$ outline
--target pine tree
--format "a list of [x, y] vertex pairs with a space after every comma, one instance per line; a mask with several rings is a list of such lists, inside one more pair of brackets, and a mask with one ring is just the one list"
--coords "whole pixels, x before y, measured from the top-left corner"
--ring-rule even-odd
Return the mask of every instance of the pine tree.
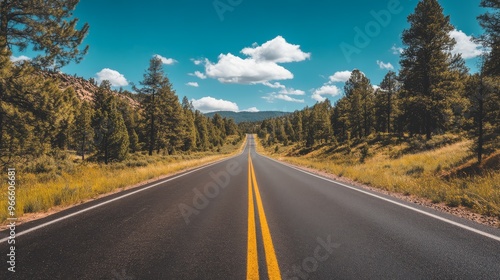
[[112, 161], [121, 161], [127, 158], [129, 146], [129, 136], [122, 116], [118, 109], [117, 102], [118, 104], [117, 98], [112, 95], [109, 81], [103, 81], [94, 96], [94, 116], [92, 121], [92, 125], [94, 128], [94, 144], [96, 147], [96, 155], [98, 160], [102, 160], [106, 164]]
[[385, 76], [383, 80], [380, 85], [380, 89], [377, 90], [376, 94], [375, 103], [376, 111], [375, 115], [377, 119], [377, 131], [383, 131], [389, 133], [393, 132], [393, 123], [395, 112], [398, 107], [397, 103], [397, 93], [399, 90], [399, 83], [395, 72], [389, 71]]
[[32, 61], [40, 66], [58, 68], [67, 64], [72, 60], [79, 62], [87, 52], [88, 46], [81, 50], [78, 48], [81, 43], [88, 32], [89, 27], [88, 24], [84, 24], [79, 31], [76, 27], [78, 19], [74, 17], [73, 12], [79, 0], [47, 0], [43, 1], [0, 1], [0, 47], [1, 55], [10, 55], [3, 51], [8, 48], [17, 47], [21, 52], [30, 46], [41, 54]]
[[195, 149], [197, 145], [198, 132], [196, 128], [195, 121], [194, 108], [185, 95], [182, 101], [182, 104], [184, 117], [185, 121], [183, 145], [183, 151], [191, 151]]
[[500, 80], [492, 77], [486, 76], [487, 68], [486, 61], [483, 60], [480, 73], [471, 76], [468, 81], [467, 86], [467, 91], [470, 102], [470, 113], [473, 120], [473, 125], [470, 131], [473, 137], [475, 137], [474, 146], [474, 151], [476, 152], [478, 162], [481, 163], [484, 155], [494, 151], [496, 149], [500, 148], [500, 96], [498, 93], [500, 90]]
[[[172, 91], [170, 82], [164, 74], [163, 65], [160, 59], [155, 57], [150, 60], [149, 67], [145, 73], [143, 81], [139, 83], [144, 87], [141, 88], [133, 87], [135, 91], [145, 96], [142, 103], [143, 119], [146, 123], [145, 127], [147, 138], [146, 143], [149, 155], [152, 156], [154, 149], [158, 151], [167, 146], [169, 139], [163, 139], [164, 135], [160, 136], [160, 131], [163, 134], [168, 133], [165, 127], [160, 127], [165, 125], [161, 120], [161, 115], [166, 114], [170, 115], [173, 113], [171, 109], [169, 112], [162, 112], [163, 107], [170, 108], [170, 105], [175, 106], [174, 104], [168, 104], [167, 99], [171, 97]], [[178, 111], [174, 113], [179, 113]]]
[[195, 126], [197, 130], [197, 146], [199, 150], [204, 151], [208, 150], [210, 145], [210, 135], [207, 126], [208, 119], [199, 111], [197, 109], [195, 112]]
[[485, 64], [484, 74], [487, 76], [500, 76], [500, 1], [496, 0], [482, 0], [480, 4], [481, 7], [490, 9], [490, 11], [483, 14], [478, 17], [479, 22], [482, 27], [485, 31], [485, 34], [478, 39], [486, 46], [490, 47], [491, 49], [490, 55], [489, 55], [484, 64]]
[[76, 116], [73, 131], [73, 137], [77, 151], [82, 156], [82, 160], [85, 160], [85, 154], [89, 152], [92, 148], [92, 141], [94, 134], [92, 127], [92, 109], [88, 102], [84, 101], [80, 108], [79, 112]]
[[436, 0], [423, 0], [418, 3], [414, 13], [407, 18], [411, 28], [404, 30], [402, 37], [406, 48], [402, 54], [402, 59], [400, 63], [402, 67], [400, 74], [401, 78], [404, 82], [403, 87], [403, 108], [405, 117], [410, 133], [425, 134], [428, 140], [434, 131], [447, 129], [446, 125], [452, 114], [451, 105], [451, 96], [458, 93], [455, 84], [455, 76], [451, 74], [450, 69], [454, 59], [450, 53], [456, 42], [448, 35], [454, 28], [450, 23], [449, 16], [443, 15], [443, 9]]
[[344, 87], [345, 95], [349, 103], [349, 116], [351, 127], [350, 126], [351, 133], [355, 135], [360, 139], [369, 135], [371, 132], [374, 125], [374, 98], [373, 89], [369, 80], [361, 71], [356, 69], [352, 71], [351, 76]]

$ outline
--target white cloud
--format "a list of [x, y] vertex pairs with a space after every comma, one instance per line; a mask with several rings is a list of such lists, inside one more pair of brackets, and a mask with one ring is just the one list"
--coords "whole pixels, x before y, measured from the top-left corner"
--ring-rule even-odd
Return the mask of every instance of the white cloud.
[[196, 65], [201, 65], [203, 62], [203, 60], [195, 59], [191, 59], [192, 62]]
[[192, 99], [191, 101], [195, 109], [196, 109], [204, 113], [208, 112], [221, 111], [232, 111], [236, 112], [239, 111], [238, 105], [235, 103], [230, 101], [219, 99], [217, 99], [209, 96], [196, 100], [197, 99]]
[[118, 71], [107, 68], [103, 68], [100, 72], [96, 73], [97, 81], [99, 83], [103, 82], [101, 81], [108, 80], [111, 84], [111, 85], [116, 87], [121, 86], [127, 86], [128, 82], [124, 76], [120, 73]]
[[10, 57], [10, 61], [14, 63], [19, 62], [32, 60], [29, 57], [22, 55], [18, 57], [14, 56], [12, 56]]
[[285, 89], [286, 87], [278, 82], [272, 83], [272, 84], [268, 82], [265, 82], [262, 84], [271, 88], [277, 89], [278, 88]]
[[207, 76], [199, 71], [195, 71], [194, 73], [189, 73], [190, 76], [194, 76], [199, 78], [202, 79], [206, 79], [207, 77]]
[[167, 65], [171, 65], [177, 63], [177, 61], [175, 59], [171, 58], [167, 58], [162, 56], [158, 54], [155, 54], [153, 57], [159, 58], [162, 62], [163, 64]]
[[272, 80], [280, 80], [291, 79], [294, 77], [292, 73], [283, 67], [273, 62], [263, 61], [258, 61], [250, 58], [244, 59], [233, 55], [229, 53], [228, 55], [221, 54], [217, 63], [214, 64], [208, 61], [205, 66], [206, 73], [208, 77], [215, 78], [224, 83], [252, 84], [263, 83]]
[[311, 97], [313, 99], [320, 102], [325, 100], [327, 98], [323, 95], [337, 96], [341, 94], [341, 91], [337, 86], [333, 85], [325, 85], [320, 88], [315, 90], [314, 91]]
[[274, 93], [269, 93], [267, 96], [261, 97], [266, 100], [270, 103], [273, 103], [275, 99], [276, 100], [281, 100], [289, 102], [302, 103], [306, 102], [303, 100], [305, 99], [298, 99], [290, 97], [289, 95], [278, 93], [272, 92]]
[[281, 36], [277, 36], [277, 37], [265, 43], [261, 46], [258, 46], [257, 43], [254, 43], [254, 47], [245, 48], [240, 52], [258, 61], [265, 61], [277, 63], [299, 62], [311, 58], [311, 53], [306, 53], [300, 50], [300, 45], [296, 45], [290, 44]]
[[481, 45], [474, 42], [472, 37], [467, 35], [463, 32], [455, 29], [456, 30], [450, 31], [449, 35], [456, 40], [456, 44], [454, 48], [451, 53], [454, 54], [461, 54], [463, 59], [469, 59], [474, 58], [483, 54], [485, 50]]
[[205, 60], [205, 72], [208, 77], [216, 79], [223, 83], [252, 84], [264, 84], [271, 87], [276, 86], [275, 88], [283, 88], [279, 83], [271, 84], [270, 81], [293, 79], [293, 74], [288, 70], [277, 64], [281, 63], [302, 61], [310, 58], [310, 53], [305, 53], [300, 50], [300, 46], [287, 43], [283, 37], [279, 36], [259, 46], [255, 43], [253, 47], [245, 48], [240, 52], [247, 56], [245, 59], [230, 53], [226, 54], [220, 54], [216, 63]]
[[188, 86], [195, 87], [199, 87], [199, 84], [196, 82], [189, 82], [185, 84]]
[[330, 81], [331, 82], [335, 83], [336, 82], [346, 82], [348, 81], [350, 77], [352, 72], [350, 71], [339, 71], [335, 73], [333, 73], [335, 74], [329, 77]]
[[291, 88], [284, 88], [278, 92], [281, 94], [292, 95], [305, 95], [305, 93], [304, 91]]
[[255, 107], [252, 107], [245, 110], [240, 111], [242, 112], [260, 112], [260, 110]]
[[390, 63], [385, 63], [382, 61], [377, 60], [377, 65], [381, 68], [379, 69], [393, 70], [394, 68], [394, 66]]
[[376, 85], [372, 85], [373, 90], [376, 91], [381, 88], [379, 87], [381, 86]]
[[400, 47], [398, 47], [395, 45], [394, 44], [391, 48], [392, 53], [395, 55], [399, 55], [403, 53], [404, 49]]

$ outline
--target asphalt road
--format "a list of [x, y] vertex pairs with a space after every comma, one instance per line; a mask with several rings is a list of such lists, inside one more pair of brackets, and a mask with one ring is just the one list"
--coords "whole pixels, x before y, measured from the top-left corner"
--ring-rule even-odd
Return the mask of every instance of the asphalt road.
[[8, 271], [10, 246], [7, 242], [8, 231], [0, 232], [1, 279], [259, 279], [371, 279], [500, 279], [500, 230], [485, 227], [451, 216], [382, 195], [337, 183], [287, 166], [257, 154], [254, 148], [254, 141], [250, 135], [243, 154], [224, 161], [135, 189], [130, 190], [72, 208], [40, 220], [21, 225], [16, 228], [15, 273]]

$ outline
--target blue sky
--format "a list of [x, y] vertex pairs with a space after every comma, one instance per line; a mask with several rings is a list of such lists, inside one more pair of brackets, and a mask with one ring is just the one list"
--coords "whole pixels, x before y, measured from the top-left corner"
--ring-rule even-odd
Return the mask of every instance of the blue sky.
[[[414, 10], [418, 0], [360, 0], [338, 1], [272, 0], [190, 0], [174, 1], [148, 0], [136, 1], [87, 0], [79, 2], [74, 15], [91, 26], [84, 43], [90, 45], [89, 53], [80, 64], [71, 64], [63, 68], [63, 72], [88, 78], [109, 79], [117, 88], [131, 89], [130, 83], [139, 84], [152, 56], [159, 55], [165, 60], [164, 69], [180, 98], [187, 96], [197, 108], [203, 111], [225, 110], [242, 111], [270, 110], [291, 111], [312, 105], [326, 97], [335, 102], [341, 95], [345, 80], [353, 69], [360, 69], [371, 81], [373, 85], [378, 85], [389, 69], [399, 70], [399, 48], [403, 47], [401, 41], [401, 32], [408, 27], [406, 19]], [[480, 47], [471, 42], [467, 36], [480, 35], [482, 31], [475, 17], [485, 11], [479, 7], [480, 0], [441, 0], [440, 2], [456, 29], [452, 35], [457, 39], [457, 52], [463, 53], [468, 66], [474, 71]], [[25, 53], [14, 52], [14, 57], [33, 56], [29, 51]]]

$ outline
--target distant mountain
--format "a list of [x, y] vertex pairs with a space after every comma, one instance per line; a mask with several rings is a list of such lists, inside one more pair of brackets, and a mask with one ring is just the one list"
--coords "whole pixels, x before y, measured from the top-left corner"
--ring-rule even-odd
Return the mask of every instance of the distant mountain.
[[234, 119], [235, 123], [248, 122], [253, 122], [262, 121], [266, 119], [278, 117], [283, 116], [291, 114], [287, 112], [276, 111], [272, 111], [250, 112], [242, 112], [222, 111], [217, 112], [213, 112], [204, 114], [209, 117], [213, 117], [217, 113], [223, 117], [230, 119]]

